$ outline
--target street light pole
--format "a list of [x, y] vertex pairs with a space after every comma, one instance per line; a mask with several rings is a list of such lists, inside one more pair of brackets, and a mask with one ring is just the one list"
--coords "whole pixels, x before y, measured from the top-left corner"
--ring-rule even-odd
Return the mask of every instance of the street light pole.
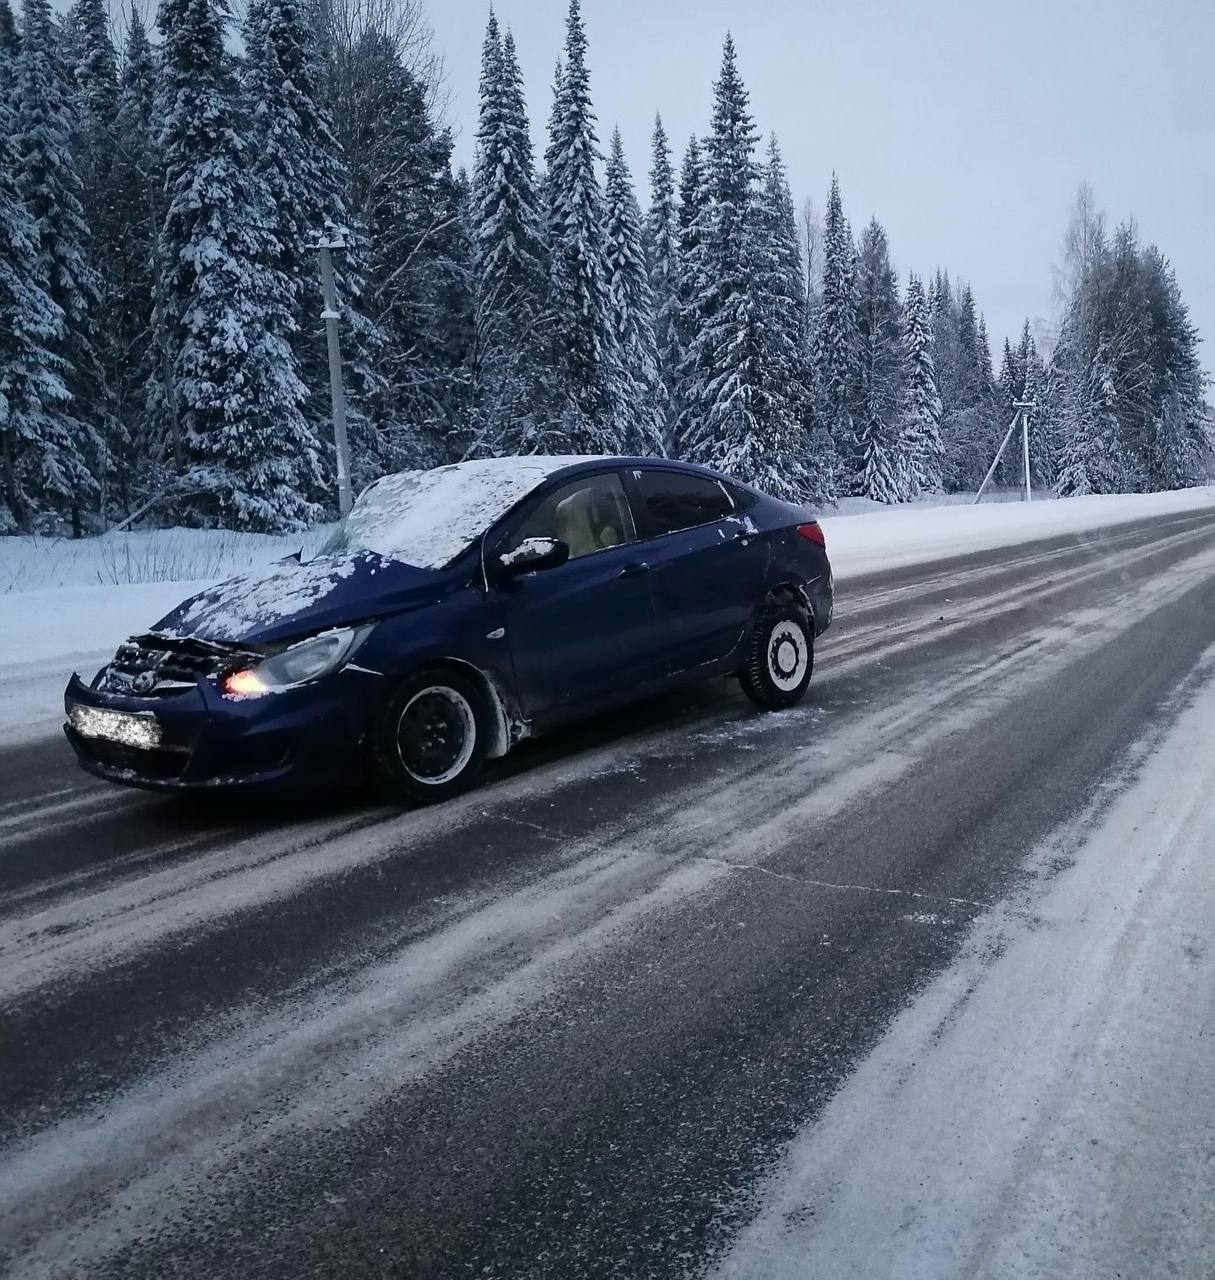
[[350, 511], [352, 503], [349, 448], [346, 425], [346, 405], [340, 351], [339, 320], [332, 252], [346, 248], [339, 229], [329, 222], [325, 223], [325, 233], [315, 247], [319, 250], [324, 309], [321, 316], [326, 326], [327, 345], [336, 457], [336, 466], [340, 515], [344, 518]]

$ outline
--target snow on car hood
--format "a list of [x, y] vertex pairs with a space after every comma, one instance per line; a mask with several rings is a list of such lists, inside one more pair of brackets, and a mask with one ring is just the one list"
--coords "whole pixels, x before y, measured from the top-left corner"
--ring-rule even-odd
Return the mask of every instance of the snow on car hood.
[[550, 456], [530, 455], [468, 461], [427, 470], [407, 471], [385, 476], [363, 492], [345, 520], [322, 549], [322, 553], [368, 551], [424, 568], [441, 569], [551, 474], [569, 466], [594, 459], [587, 456]]
[[161, 634], [224, 641], [265, 644], [308, 632], [365, 620], [370, 617], [431, 602], [441, 596], [438, 574], [375, 555], [363, 553], [340, 557], [325, 557], [303, 565], [294, 558], [217, 584], [188, 599], [158, 622], [153, 630]]

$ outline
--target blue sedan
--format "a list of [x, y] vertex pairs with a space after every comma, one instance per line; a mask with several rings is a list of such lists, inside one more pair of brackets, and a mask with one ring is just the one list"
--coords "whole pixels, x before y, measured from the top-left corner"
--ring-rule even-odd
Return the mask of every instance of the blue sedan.
[[803, 698], [813, 671], [813, 641], [832, 621], [833, 583], [821, 527], [807, 511], [701, 467], [657, 459], [529, 456], [482, 460], [386, 476], [364, 492], [318, 554], [230, 580], [188, 599], [146, 633], [131, 638], [89, 684], [74, 674], [65, 694], [67, 736], [86, 770], [121, 784], [170, 790], [235, 787], [367, 775], [392, 799], [415, 803], [442, 800], [470, 786], [485, 759], [502, 756], [524, 737], [660, 690], [724, 675], [737, 675], [746, 694], [762, 708], [788, 708]]

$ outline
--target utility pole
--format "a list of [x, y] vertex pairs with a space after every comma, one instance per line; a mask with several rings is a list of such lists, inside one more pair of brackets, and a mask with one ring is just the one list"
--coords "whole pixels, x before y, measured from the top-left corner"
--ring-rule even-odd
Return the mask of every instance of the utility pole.
[[1019, 401], [1014, 403], [1014, 407], [1020, 411], [1022, 426], [1023, 470], [1024, 483], [1023, 499], [1026, 503], [1032, 500], [1031, 487], [1029, 441], [1029, 413], [1036, 408], [1036, 402], [1030, 401]]
[[346, 247], [341, 231], [333, 223], [326, 221], [323, 235], [314, 247], [319, 250], [324, 309], [321, 316], [326, 326], [327, 345], [336, 456], [336, 465], [340, 515], [344, 518], [350, 511], [352, 504], [349, 449], [346, 426], [346, 409], [340, 350], [339, 322], [332, 252]]
[[1023, 501], [1032, 501], [1030, 479], [1029, 440], [1028, 441], [1029, 412], [1038, 407], [1034, 401], [1018, 401], [1013, 403], [1016, 412], [974, 500], [973, 505], [977, 505], [991, 480], [1007, 446], [1019, 423], [1022, 429], [1022, 447], [1024, 474]]

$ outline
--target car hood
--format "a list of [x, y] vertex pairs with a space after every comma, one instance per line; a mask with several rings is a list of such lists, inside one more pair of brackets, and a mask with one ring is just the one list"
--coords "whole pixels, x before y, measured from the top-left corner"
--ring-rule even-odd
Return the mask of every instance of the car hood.
[[295, 557], [276, 563], [265, 570], [236, 577], [211, 587], [184, 601], [156, 624], [155, 633], [217, 641], [263, 645], [436, 602], [442, 597], [447, 575], [371, 553], [359, 553], [301, 563]]

